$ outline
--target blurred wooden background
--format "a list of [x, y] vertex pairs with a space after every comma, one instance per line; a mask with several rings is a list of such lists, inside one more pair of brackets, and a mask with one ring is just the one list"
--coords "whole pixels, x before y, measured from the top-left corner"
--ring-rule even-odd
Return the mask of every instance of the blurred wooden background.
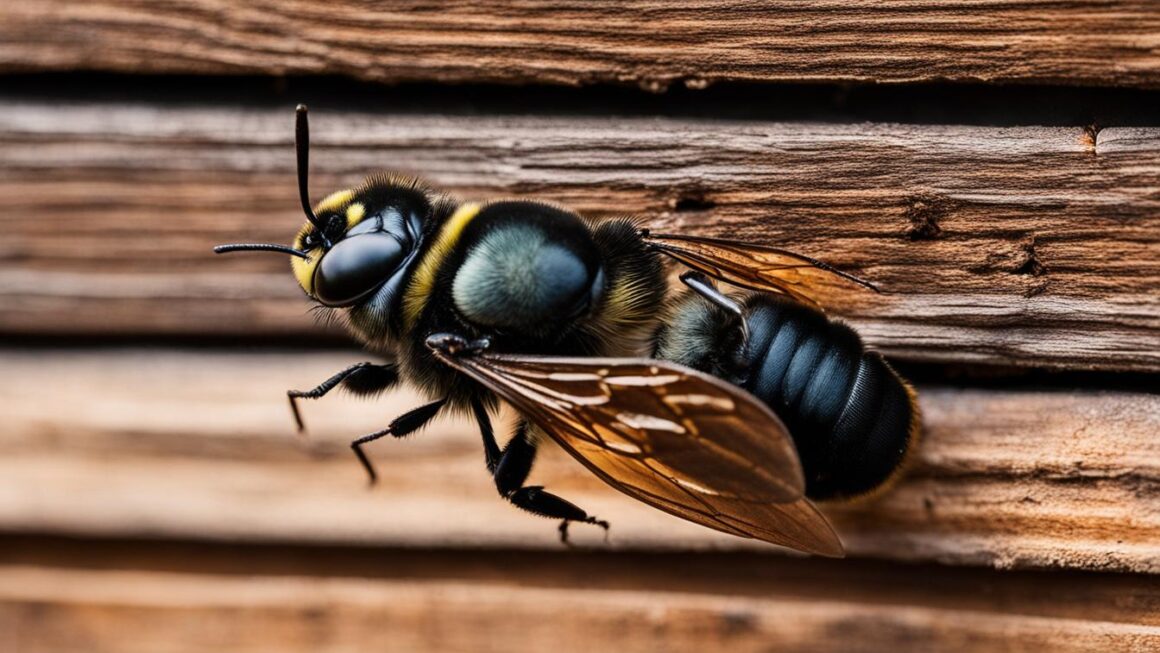
[[[613, 651], [1160, 650], [1160, 12], [1151, 1], [828, 3], [590, 3], [433, 3], [7, 0], [0, 11], [0, 651]], [[809, 560], [685, 524], [615, 494], [557, 452], [547, 454], [533, 477], [613, 523], [611, 543], [576, 527], [577, 550], [560, 548], [553, 524], [521, 514], [496, 497], [472, 427], [445, 420], [417, 437], [373, 446], [383, 483], [369, 492], [346, 443], [419, 401], [406, 391], [372, 403], [338, 396], [304, 406], [312, 437], [296, 441], [283, 391], [309, 387], [362, 356], [341, 333], [315, 325], [283, 259], [211, 256], [211, 245], [237, 241], [287, 242], [301, 222], [293, 181], [292, 106], [300, 100], [313, 105], [315, 195], [386, 167], [418, 173], [466, 197], [531, 196], [566, 203], [596, 216], [635, 212], [668, 229], [776, 242], [878, 281], [890, 294], [834, 309], [918, 381], [927, 435], [913, 472], [893, 491], [870, 504], [829, 509], [851, 554], [845, 561]]]

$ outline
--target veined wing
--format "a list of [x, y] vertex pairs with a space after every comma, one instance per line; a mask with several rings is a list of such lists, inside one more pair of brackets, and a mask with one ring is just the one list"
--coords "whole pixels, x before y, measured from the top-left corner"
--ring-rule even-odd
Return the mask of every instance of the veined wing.
[[782, 249], [766, 246], [713, 238], [659, 234], [645, 234], [645, 241], [658, 250], [693, 268], [731, 284], [754, 290], [785, 294], [802, 303], [821, 308], [813, 295], [823, 296], [863, 288], [879, 292], [878, 288], [869, 282], [840, 271], [821, 261]]
[[437, 357], [497, 393], [609, 485], [653, 507], [713, 529], [828, 556], [842, 556], [841, 544], [825, 517], [803, 496], [804, 481], [795, 449], [783, 423], [763, 404], [742, 389], [708, 375], [668, 362], [644, 359], [557, 358], [472, 353], [450, 354], [434, 349]]

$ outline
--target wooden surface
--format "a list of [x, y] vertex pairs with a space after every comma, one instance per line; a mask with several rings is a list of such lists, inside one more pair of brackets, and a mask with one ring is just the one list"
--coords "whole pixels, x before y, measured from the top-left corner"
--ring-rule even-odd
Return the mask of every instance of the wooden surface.
[[[406, 392], [370, 402], [335, 396], [303, 407], [313, 434], [308, 442], [296, 443], [283, 391], [310, 386], [362, 357], [355, 353], [244, 354], [202, 351], [116, 349], [98, 353], [29, 354], [10, 350], [0, 354], [0, 395], [11, 399], [0, 447], [0, 530], [104, 536], [401, 546], [559, 548], [554, 524], [517, 511], [499, 498], [483, 467], [478, 431], [467, 422], [447, 420], [405, 441], [384, 441], [371, 447], [383, 483], [371, 491], [346, 444], [421, 401]], [[852, 556], [1012, 568], [1066, 568], [1160, 573], [1160, 396], [1126, 391], [970, 390], [936, 386], [919, 386], [927, 434], [912, 470], [895, 490], [873, 502], [828, 510]], [[775, 552], [774, 547], [717, 533], [656, 512], [609, 489], [558, 450], [547, 451], [532, 477], [614, 524], [609, 550], [747, 550]], [[575, 536], [584, 546], [605, 551], [597, 529], [576, 528]]]
[[[1160, 651], [1160, 118], [1160, 12], [1152, 0], [678, 3], [419, 2], [12, 0], [0, 2], [0, 584], [0, 652], [9, 653], [484, 651]], [[844, 560], [813, 559], [705, 530], [654, 511], [606, 487], [559, 451], [547, 449], [532, 478], [613, 523], [608, 544], [596, 528], [573, 527], [574, 550], [558, 544], [554, 523], [521, 513], [497, 497], [473, 425], [449, 418], [408, 439], [371, 446], [383, 483], [371, 491], [347, 444], [421, 401], [406, 390], [372, 402], [337, 396], [303, 406], [311, 437], [295, 438], [284, 390], [311, 386], [362, 356], [343, 335], [315, 324], [284, 260], [273, 256], [213, 257], [213, 244], [244, 241], [287, 242], [302, 222], [294, 189], [291, 109], [298, 100], [312, 102], [314, 198], [383, 168], [419, 173], [466, 198], [531, 197], [564, 203], [596, 217], [633, 213], [658, 230], [734, 237], [790, 247], [876, 281], [888, 294], [828, 298], [834, 311], [916, 378], [926, 433], [913, 464], [896, 488], [864, 504], [826, 507], [851, 554]]]
[[[471, 198], [518, 195], [562, 202], [594, 215], [636, 213], [657, 229], [774, 242], [820, 258], [879, 283], [888, 293], [842, 298], [832, 308], [857, 326], [868, 342], [894, 357], [917, 360], [1160, 372], [1160, 129], [1002, 128], [927, 125], [730, 122], [710, 120], [448, 116], [315, 112], [314, 183], [317, 196], [386, 166], [406, 169]], [[6, 262], [0, 270], [0, 334], [89, 336], [102, 334], [314, 337], [319, 333], [286, 266], [277, 256], [211, 257], [212, 244], [242, 241], [288, 242], [302, 221], [294, 199], [291, 115], [285, 110], [192, 109], [116, 104], [65, 105], [0, 101], [0, 220], [7, 235], [0, 246]]]
[[482, 8], [475, 2], [396, 2], [380, 6], [352, 0], [282, 2], [267, 0], [237, 6], [212, 0], [153, 2], [146, 0], [9, 0], [0, 6], [0, 70], [103, 70], [138, 73], [261, 74], [339, 74], [377, 81], [414, 81], [590, 84], [596, 82], [627, 83], [658, 91], [675, 83], [697, 88], [719, 80], [912, 82], [936, 80], [1160, 86], [1160, 15], [1150, 0], [939, 2], [846, 3], [829, 0], [766, 3], [702, 2], [684, 6], [653, 1], [569, 3], [509, 0]]
[[5, 650], [84, 650], [91, 653], [184, 652], [422, 650], [447, 651], [802, 651], [837, 650], [854, 652], [905, 649], [949, 651], [1151, 651], [1160, 645], [1160, 593], [1154, 583], [1132, 576], [1087, 573], [1021, 574], [825, 561], [798, 561], [743, 555], [588, 555], [576, 552], [456, 555], [404, 550], [191, 546], [160, 543], [74, 542], [39, 538], [0, 543], [0, 646]]

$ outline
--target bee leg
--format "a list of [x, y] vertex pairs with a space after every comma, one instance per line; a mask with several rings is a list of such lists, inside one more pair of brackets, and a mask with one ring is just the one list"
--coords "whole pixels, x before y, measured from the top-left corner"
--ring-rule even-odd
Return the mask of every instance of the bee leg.
[[293, 416], [299, 432], [305, 432], [305, 426], [301, 416], [297, 399], [315, 399], [323, 397], [340, 384], [352, 393], [362, 396], [372, 395], [387, 390], [398, 381], [397, 368], [391, 364], [385, 365], [363, 362], [351, 366], [335, 374], [312, 389], [307, 391], [289, 390], [287, 394]]
[[[559, 528], [561, 543], [568, 544], [568, 524], [573, 521], [597, 525], [604, 529], [606, 536], [609, 529], [609, 523], [589, 515], [584, 510], [564, 499], [548, 492], [541, 486], [524, 486], [534, 461], [536, 453], [536, 444], [527, 437], [527, 423], [522, 421], [516, 433], [501, 454], [493, 471], [495, 483], [500, 495], [517, 507], [536, 515], [562, 520]], [[485, 430], [490, 433], [490, 423]]]
[[743, 305], [718, 290], [706, 274], [693, 270], [689, 270], [680, 275], [679, 279], [693, 291], [713, 304], [731, 313], [738, 319], [743, 343], [748, 342], [749, 329], [745, 317], [745, 313]]
[[503, 453], [497, 443], [491, 421], [486, 409], [482, 402], [477, 399], [472, 399], [472, 408], [480, 429], [484, 448], [486, 466], [489, 472], [494, 475]]
[[351, 447], [360, 462], [368, 474], [370, 484], [374, 485], [377, 481], [377, 475], [372, 464], [362, 448], [363, 445], [389, 435], [396, 437], [403, 437], [421, 428], [431, 421], [445, 404], [448, 399], [445, 398], [414, 409], [396, 418], [384, 429], [358, 438], [351, 442]]
[[709, 278], [699, 271], [689, 270], [680, 275], [680, 280], [692, 290], [714, 304], [739, 317], [743, 316], [744, 312], [741, 304], [718, 290]]

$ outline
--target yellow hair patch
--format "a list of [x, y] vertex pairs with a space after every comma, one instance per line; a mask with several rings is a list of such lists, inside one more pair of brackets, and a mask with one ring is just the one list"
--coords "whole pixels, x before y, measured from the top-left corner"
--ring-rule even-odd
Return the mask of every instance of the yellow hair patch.
[[457, 243], [464, 229], [479, 212], [481, 208], [478, 204], [469, 203], [460, 206], [444, 224], [429, 250], [425, 254], [405, 292], [403, 306], [405, 324], [408, 330], [413, 328], [420, 315], [433, 288], [437, 274], [442, 263]]
[[361, 203], [354, 203], [347, 207], [346, 211], [347, 229], [352, 228], [362, 220], [365, 214], [365, 206]]
[[353, 199], [355, 193], [355, 189], [345, 189], [330, 194], [317, 204], [314, 208], [315, 214], [320, 214], [328, 212], [336, 212], [342, 207]]

